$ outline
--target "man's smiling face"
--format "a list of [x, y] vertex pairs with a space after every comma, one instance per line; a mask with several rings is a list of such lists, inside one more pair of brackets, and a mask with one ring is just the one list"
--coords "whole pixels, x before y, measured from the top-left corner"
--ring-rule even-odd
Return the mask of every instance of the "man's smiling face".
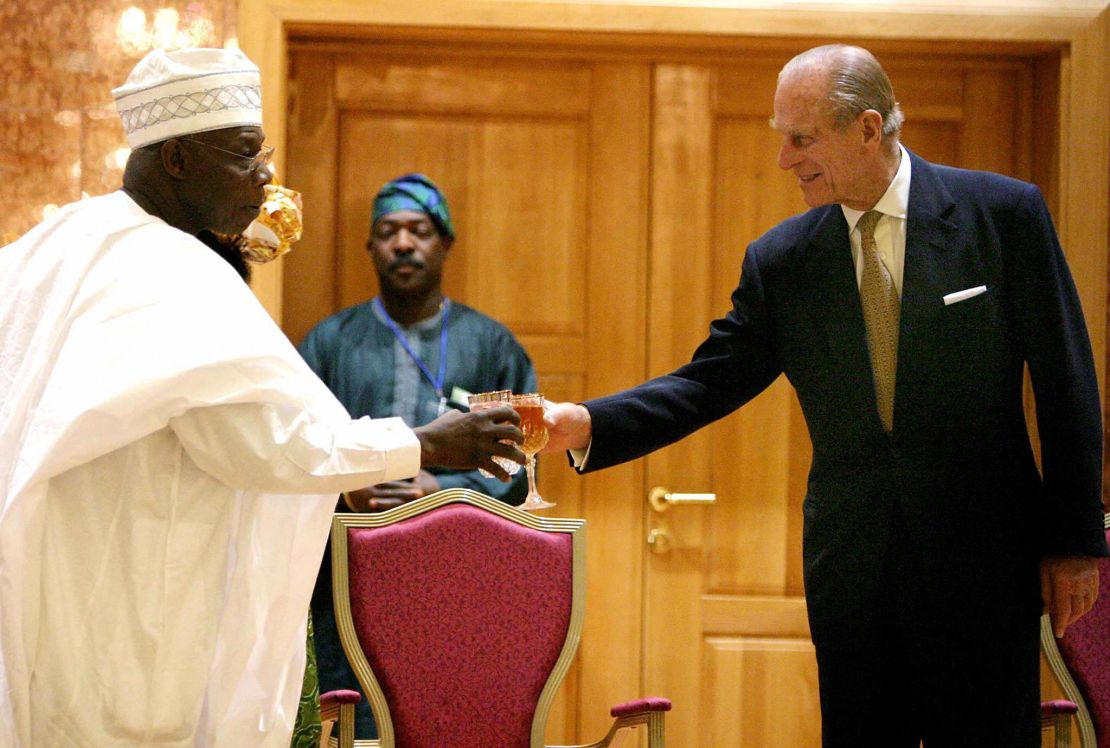
[[775, 93], [772, 126], [782, 137], [778, 158], [778, 167], [794, 172], [807, 205], [814, 207], [836, 203], [863, 210], [871, 208], [874, 200], [868, 201], [874, 190], [869, 178], [869, 151], [864, 147], [859, 119], [840, 128], [832, 117], [827, 99], [828, 78], [824, 70], [812, 69], [789, 75], [781, 81]]

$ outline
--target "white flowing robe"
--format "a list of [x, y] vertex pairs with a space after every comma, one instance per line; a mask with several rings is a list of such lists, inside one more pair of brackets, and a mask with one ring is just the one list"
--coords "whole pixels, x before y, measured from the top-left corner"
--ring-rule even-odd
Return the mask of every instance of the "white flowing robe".
[[414, 475], [420, 467], [416, 436], [397, 419], [354, 420], [309, 369], [230, 266], [196, 239], [147, 214], [122, 192], [72, 204], [13, 244], [0, 249], [0, 747], [215, 746], [237, 748], [289, 745], [302, 681], [308, 604], [338, 491]]

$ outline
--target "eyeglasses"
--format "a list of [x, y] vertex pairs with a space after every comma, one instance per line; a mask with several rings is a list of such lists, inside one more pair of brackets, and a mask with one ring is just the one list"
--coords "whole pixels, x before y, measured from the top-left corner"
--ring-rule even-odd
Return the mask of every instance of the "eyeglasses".
[[268, 167], [274, 152], [274, 147], [268, 146], [262, 146], [258, 152], [253, 156], [248, 156], [232, 151], [195, 139], [181, 137], [180, 140], [186, 140], [236, 157], [241, 159], [245, 159], [249, 161], [248, 168], [252, 174], [257, 172], [263, 168]]

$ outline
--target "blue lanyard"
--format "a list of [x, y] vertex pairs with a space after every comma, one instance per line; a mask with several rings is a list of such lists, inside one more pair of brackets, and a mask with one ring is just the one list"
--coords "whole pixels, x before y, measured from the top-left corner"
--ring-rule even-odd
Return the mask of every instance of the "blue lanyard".
[[433, 387], [439, 399], [439, 414], [445, 413], [447, 401], [443, 391], [446, 369], [448, 332], [447, 327], [447, 320], [450, 303], [450, 299], [444, 299], [441, 314], [440, 346], [439, 367], [437, 375], [435, 379], [426, 365], [410, 345], [407, 338], [385, 309], [378, 296], [373, 301], [374, 308], [379, 312], [395, 336], [429, 382]]

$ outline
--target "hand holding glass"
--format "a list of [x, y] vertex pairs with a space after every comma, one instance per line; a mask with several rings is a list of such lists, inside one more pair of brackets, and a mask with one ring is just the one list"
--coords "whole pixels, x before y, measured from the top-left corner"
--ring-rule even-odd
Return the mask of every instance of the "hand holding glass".
[[[470, 411], [478, 411], [503, 405], [511, 405], [512, 394], [510, 390], [502, 390], [482, 393], [470, 394], [468, 400]], [[491, 458], [511, 476], [517, 475], [522, 465], [507, 458], [496, 456]], [[480, 475], [490, 478], [496, 477], [493, 474], [483, 469], [479, 469]]]
[[541, 509], [556, 506], [541, 497], [536, 488], [535, 475], [536, 454], [545, 446], [548, 440], [548, 431], [544, 419], [544, 399], [541, 393], [512, 395], [511, 404], [521, 418], [520, 428], [524, 436], [524, 441], [521, 448], [528, 458], [526, 465], [529, 489], [524, 502], [519, 508], [525, 510]]

